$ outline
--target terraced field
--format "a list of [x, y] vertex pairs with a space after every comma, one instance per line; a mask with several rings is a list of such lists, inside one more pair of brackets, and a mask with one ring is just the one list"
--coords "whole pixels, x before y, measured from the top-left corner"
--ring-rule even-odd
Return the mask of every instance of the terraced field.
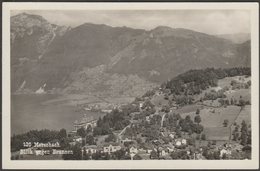
[[[204, 127], [204, 132], [206, 136], [207, 140], [228, 140], [230, 135], [230, 130], [229, 126], [233, 123], [234, 123], [238, 116], [241, 108], [237, 106], [227, 106], [225, 109], [224, 107], [218, 108], [206, 108], [208, 107], [203, 108], [200, 112], [201, 119], [201, 123]], [[194, 120], [195, 115], [196, 116], [195, 112], [187, 112], [180, 115], [184, 118], [188, 115], [190, 115], [192, 120]], [[223, 127], [223, 123], [226, 118], [229, 122], [227, 127]]]

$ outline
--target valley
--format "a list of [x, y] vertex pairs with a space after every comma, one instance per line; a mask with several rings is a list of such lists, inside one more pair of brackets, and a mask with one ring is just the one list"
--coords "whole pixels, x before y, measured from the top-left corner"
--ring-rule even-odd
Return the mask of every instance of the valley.
[[[197, 160], [251, 159], [251, 44], [249, 35], [212, 35], [183, 28], [173, 28], [166, 26], [157, 26], [149, 30], [126, 27], [113, 27], [105, 24], [83, 23], [74, 27], [61, 26], [50, 23], [41, 16], [21, 13], [11, 17], [11, 143], [12, 159], [37, 159], [92, 160], [126, 160], [130, 159], [143, 160], [157, 159], [172, 160], [180, 159]], [[22, 142], [33, 142], [36, 141], [45, 143], [52, 142], [59, 142], [63, 148], [73, 151], [73, 155], [45, 156], [39, 152], [39, 148], [25, 148], [34, 151], [35, 157], [24, 155], [17, 155], [20, 149], [25, 149]]]

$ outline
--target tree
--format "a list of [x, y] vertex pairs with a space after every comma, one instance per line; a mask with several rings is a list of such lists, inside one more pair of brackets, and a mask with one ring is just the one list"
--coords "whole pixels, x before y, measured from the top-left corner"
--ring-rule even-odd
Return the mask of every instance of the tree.
[[105, 138], [105, 142], [116, 142], [116, 136], [112, 133], [113, 134], [109, 134], [107, 138]]
[[204, 134], [201, 135], [201, 140], [206, 140], [206, 135]]
[[200, 109], [197, 109], [196, 112], [196, 114], [200, 114]]
[[246, 132], [242, 132], [241, 135], [240, 140], [241, 138], [241, 143], [242, 145], [246, 145], [247, 144], [247, 140], [248, 138]]
[[162, 108], [162, 112], [169, 113], [170, 111], [170, 107], [168, 105], [164, 105]]
[[199, 114], [194, 117], [194, 123], [195, 121], [198, 125], [201, 121], [201, 118]]
[[140, 155], [136, 154], [133, 158], [133, 160], [142, 160], [142, 157]]
[[232, 105], [234, 105], [234, 101], [233, 98], [231, 98], [230, 103]]
[[238, 105], [242, 107], [244, 107], [246, 103], [244, 99], [240, 98], [239, 100], [239, 104]]
[[150, 159], [158, 159], [158, 155], [157, 155], [156, 151], [153, 150], [150, 155]]
[[85, 148], [84, 146], [83, 153], [83, 160], [89, 160], [91, 155], [87, 153]]
[[225, 119], [223, 123], [223, 126], [226, 127], [228, 126], [229, 120]]
[[250, 129], [248, 133], [247, 144], [249, 144], [251, 145], [251, 131]]
[[77, 135], [82, 136], [80, 137], [85, 137], [86, 136], [86, 132], [84, 128], [82, 126], [81, 128], [77, 130]]
[[[239, 134], [237, 130], [235, 129], [233, 132], [233, 140], [236, 141], [238, 140], [239, 136]], [[237, 128], [237, 127], [236, 126], [236, 128]]]
[[115, 159], [119, 160], [123, 160], [125, 157], [126, 151], [122, 149], [119, 150], [115, 152], [114, 153]]
[[241, 124], [242, 125], [241, 128], [241, 137], [240, 135], [241, 143], [242, 145], [246, 145], [248, 141], [248, 130], [246, 122], [243, 120]]
[[90, 125], [88, 125], [86, 132], [88, 134], [92, 132], [92, 126]]
[[82, 158], [82, 153], [81, 149], [79, 145], [77, 145], [73, 146], [74, 147], [68, 149], [68, 150], [72, 150], [73, 154], [65, 154], [61, 157], [65, 160], [81, 160]]
[[91, 145], [95, 145], [96, 143], [95, 144], [95, 140], [93, 136], [94, 135], [87, 135], [85, 140], [86, 144]]
[[60, 130], [58, 134], [58, 139], [60, 140], [66, 138], [67, 138], [66, 128], [65, 130], [64, 128]]
[[197, 124], [193, 126], [193, 131], [197, 133], [198, 134], [200, 134], [203, 130], [204, 129], [202, 125], [198, 124]]

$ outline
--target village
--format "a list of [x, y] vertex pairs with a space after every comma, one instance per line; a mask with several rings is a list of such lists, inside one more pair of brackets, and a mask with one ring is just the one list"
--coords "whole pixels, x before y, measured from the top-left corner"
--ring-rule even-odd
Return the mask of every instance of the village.
[[[242, 116], [250, 103], [243, 99], [237, 99], [239, 91], [243, 91], [250, 86], [250, 77], [240, 77], [226, 78], [219, 81], [219, 87], [213, 87], [205, 92], [203, 98], [200, 94], [197, 98], [201, 99], [194, 105], [186, 105], [182, 107], [175, 103], [169, 103], [167, 92], [161, 88], [155, 89], [152, 95], [147, 94], [141, 98], [136, 100], [126, 107], [117, 108], [121, 113], [127, 113], [126, 120], [130, 121], [121, 129], [115, 129], [111, 132], [107, 132], [108, 135], [101, 135], [94, 133], [99, 121], [91, 118], [86, 119], [86, 115], [80, 123], [74, 123], [74, 137], [72, 145], [83, 144], [81, 147], [82, 155], [86, 153], [91, 156], [96, 153], [113, 155], [115, 153], [122, 152], [124, 157], [128, 156], [129, 159], [142, 159], [146, 160], [155, 159], [190, 159], [194, 160], [207, 159], [249, 159], [251, 147], [250, 145], [251, 139], [248, 135], [250, 134], [250, 122], [241, 119], [240, 112]], [[229, 112], [232, 108], [232, 115], [236, 115], [235, 120], [221, 118], [221, 123], [216, 127], [207, 126], [207, 124], [212, 118], [214, 122], [222, 116], [221, 112]], [[94, 142], [91, 144], [86, 143], [84, 137], [77, 135], [78, 130], [81, 128], [92, 130], [88, 133], [94, 136]], [[208, 99], [210, 93], [215, 93], [220, 97], [225, 98]], [[229, 99], [230, 103], [223, 105], [223, 99], [227, 101], [226, 96], [233, 97]], [[244, 138], [244, 128], [248, 136]], [[230, 118], [229, 114], [225, 114], [225, 118]], [[215, 133], [211, 133], [210, 130], [215, 130]], [[230, 96], [235, 93], [237, 97]], [[204, 114], [208, 120], [205, 122]], [[217, 117], [215, 113], [220, 113]], [[247, 119], [244, 115], [242, 119]], [[210, 117], [208, 113], [212, 113]], [[238, 129], [241, 129], [241, 134]], [[222, 132], [217, 130], [224, 130]], [[236, 113], [237, 109], [238, 115]]]
[[[123, 105], [106, 112], [107, 114], [97, 119], [84, 113], [81, 120], [73, 123], [74, 129], [63, 136], [63, 148], [74, 152], [61, 155], [64, 160], [149, 160], [153, 159], [168, 160], [220, 160], [235, 159], [246, 160], [251, 158], [251, 141], [250, 108], [251, 103], [245, 93], [250, 89], [250, 77], [244, 76], [237, 76], [235, 77], [229, 77], [218, 81], [218, 86], [213, 86], [206, 89], [197, 95], [193, 95], [193, 102], [188, 101], [184, 101], [185, 105], [180, 105], [184, 102], [177, 99], [172, 100], [174, 97], [169, 89], [160, 87], [148, 92], [141, 97], [136, 98], [132, 103]], [[35, 155], [46, 155], [38, 151]], [[85, 109], [86, 113], [89, 110]]]

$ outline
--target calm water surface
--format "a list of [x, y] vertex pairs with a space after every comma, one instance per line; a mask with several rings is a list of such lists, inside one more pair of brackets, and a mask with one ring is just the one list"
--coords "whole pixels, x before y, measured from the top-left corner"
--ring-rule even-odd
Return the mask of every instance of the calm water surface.
[[[59, 130], [64, 127], [67, 131], [67, 132], [73, 130], [73, 121], [82, 119], [83, 113], [79, 111], [76, 107], [72, 106], [67, 106], [59, 104], [53, 104], [43, 105], [42, 103], [48, 100], [54, 99], [58, 97], [55, 95], [11, 95], [11, 134], [16, 134], [23, 133], [30, 130], [35, 129], [48, 129]], [[87, 114], [96, 118], [98, 118], [105, 114], [93, 112], [88, 111]]]

